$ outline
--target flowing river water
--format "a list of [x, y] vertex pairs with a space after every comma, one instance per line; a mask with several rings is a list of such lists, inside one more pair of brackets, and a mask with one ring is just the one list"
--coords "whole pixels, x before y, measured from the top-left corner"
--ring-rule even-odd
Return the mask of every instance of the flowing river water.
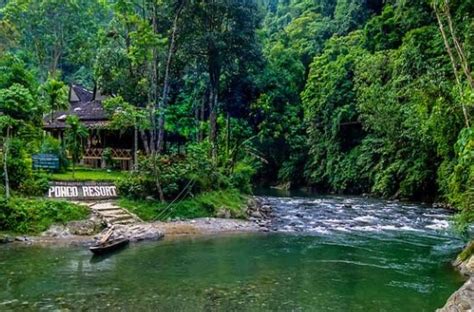
[[465, 241], [450, 230], [450, 215], [448, 211], [418, 205], [351, 197], [267, 197], [266, 201], [273, 207], [273, 217], [269, 233], [243, 234], [213, 237], [198, 237], [133, 244], [126, 249], [109, 257], [93, 258], [85, 247], [48, 247], [8, 245], [0, 246], [0, 311], [102, 310], [149, 311], [435, 311], [463, 282], [463, 278], [449, 265]]

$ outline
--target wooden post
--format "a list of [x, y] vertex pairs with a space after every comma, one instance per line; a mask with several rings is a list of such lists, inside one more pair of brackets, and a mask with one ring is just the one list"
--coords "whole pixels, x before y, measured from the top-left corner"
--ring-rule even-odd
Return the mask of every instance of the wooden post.
[[113, 233], [114, 229], [114, 226], [112, 225], [102, 238], [99, 240], [99, 244], [104, 244], [110, 237]]
[[135, 123], [134, 130], [134, 139], [133, 158], [133, 165], [132, 170], [134, 171], [138, 170], [138, 128], [136, 124]]

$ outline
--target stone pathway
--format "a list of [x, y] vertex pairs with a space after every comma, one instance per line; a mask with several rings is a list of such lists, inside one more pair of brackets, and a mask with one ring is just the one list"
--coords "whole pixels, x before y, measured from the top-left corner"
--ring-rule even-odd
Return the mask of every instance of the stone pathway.
[[135, 215], [131, 213], [127, 210], [120, 207], [113, 201], [102, 201], [100, 202], [89, 203], [88, 206], [96, 213], [106, 222], [108, 226], [117, 225], [128, 225], [138, 223], [143, 221]]

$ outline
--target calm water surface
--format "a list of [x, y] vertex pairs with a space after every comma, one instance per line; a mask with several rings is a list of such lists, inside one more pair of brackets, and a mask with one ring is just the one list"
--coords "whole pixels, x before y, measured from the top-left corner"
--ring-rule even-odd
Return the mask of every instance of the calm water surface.
[[449, 213], [439, 209], [367, 199], [342, 197], [304, 198], [280, 198], [272, 197], [267, 200], [276, 208], [272, 227], [274, 233], [209, 237], [134, 244], [122, 251], [105, 258], [93, 258], [88, 250], [78, 247], [36, 247], [0, 246], [0, 311], [101, 310], [151, 311], [431, 311], [443, 305], [448, 296], [463, 283], [463, 278], [450, 267], [449, 262], [461, 248], [463, 241], [449, 230]]

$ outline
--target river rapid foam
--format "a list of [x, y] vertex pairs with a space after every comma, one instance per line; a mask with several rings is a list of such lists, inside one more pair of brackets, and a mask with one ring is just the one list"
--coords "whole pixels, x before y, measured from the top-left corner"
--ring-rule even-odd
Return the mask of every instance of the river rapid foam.
[[272, 219], [269, 227], [270, 231], [279, 232], [321, 234], [340, 232], [373, 232], [377, 233], [386, 232], [406, 231], [418, 232], [428, 235], [452, 235], [451, 226], [452, 211], [415, 204], [354, 197], [327, 196], [318, 198], [290, 197], [265, 197], [264, 201], [272, 207]]

